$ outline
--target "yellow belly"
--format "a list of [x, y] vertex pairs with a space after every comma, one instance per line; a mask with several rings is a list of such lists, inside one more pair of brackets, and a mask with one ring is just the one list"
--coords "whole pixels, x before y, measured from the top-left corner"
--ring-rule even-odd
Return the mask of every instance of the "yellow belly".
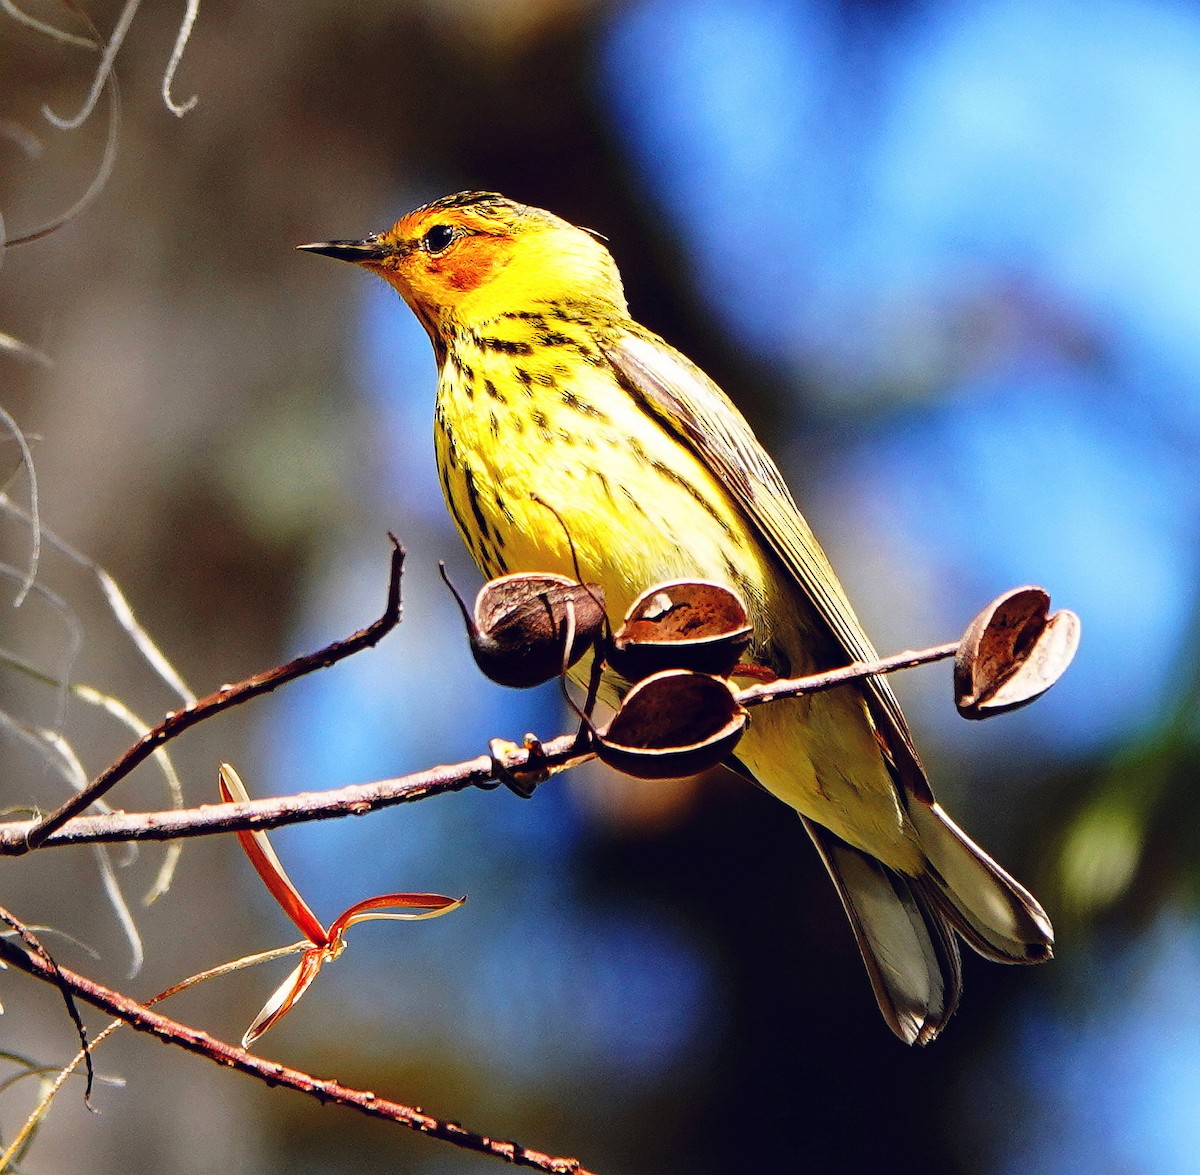
[[[633, 600], [653, 583], [676, 578], [704, 578], [731, 586], [745, 600], [755, 635], [752, 652], [795, 676], [811, 670], [814, 634], [823, 630], [802, 591], [761, 544], [725, 491], [694, 455], [643, 413], [603, 367], [572, 372], [569, 393], [555, 386], [515, 384], [506, 360], [477, 359], [470, 394], [452, 370], [444, 371], [439, 393], [437, 455], [447, 501], [464, 540], [485, 574], [543, 570], [573, 577], [575, 560], [585, 580], [602, 584], [610, 617], [618, 622]], [[894, 867], [913, 873], [921, 864], [859, 691], [850, 688], [756, 708], [736, 754], [762, 785], [792, 807]]]

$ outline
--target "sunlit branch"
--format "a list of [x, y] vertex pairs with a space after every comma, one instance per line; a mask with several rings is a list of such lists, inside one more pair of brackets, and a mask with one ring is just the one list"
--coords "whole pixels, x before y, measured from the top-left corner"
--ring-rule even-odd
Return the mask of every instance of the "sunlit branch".
[[353, 1089], [334, 1080], [318, 1078], [277, 1062], [266, 1060], [144, 1007], [123, 994], [64, 968], [58, 968], [44, 955], [27, 953], [14, 943], [0, 939], [0, 960], [15, 968], [52, 984], [130, 1025], [133, 1029], [151, 1034], [162, 1040], [263, 1081], [269, 1086], [282, 1086], [314, 1098], [319, 1102], [342, 1105], [366, 1115], [392, 1121], [413, 1130], [470, 1151], [495, 1157], [515, 1165], [560, 1175], [591, 1175], [576, 1159], [551, 1156], [510, 1141], [494, 1139], [409, 1106], [377, 1096], [374, 1092]]
[[[502, 758], [486, 755], [455, 764], [439, 766], [400, 777], [277, 798], [152, 813], [79, 816], [38, 840], [36, 847], [57, 847], [101, 842], [158, 841], [252, 829], [268, 829], [284, 825], [356, 815], [479, 786], [490, 786], [510, 776], [532, 771], [546, 777], [594, 758], [592, 738], [586, 733], [565, 734], [530, 749], [513, 746]], [[755, 685], [737, 693], [738, 701], [748, 706], [824, 691], [871, 675], [887, 673], [955, 656], [960, 643], [952, 642], [925, 650], [906, 652], [805, 677]], [[30, 820], [0, 824], [0, 855], [20, 854], [30, 846], [36, 824]]]
[[106, 793], [163, 744], [200, 722], [220, 712], [269, 692], [299, 677], [337, 662], [375, 644], [400, 622], [401, 611], [400, 586], [404, 554], [395, 536], [391, 536], [393, 550], [386, 608], [378, 620], [348, 637], [235, 684], [224, 686], [203, 698], [167, 715], [163, 721], [136, 742], [82, 791], [73, 796], [52, 813], [28, 827], [22, 845], [7, 844], [2, 851], [12, 854], [39, 847], [54, 832]]
[[6, 959], [11, 952], [17, 955], [29, 965], [25, 968], [58, 988], [80, 1043], [86, 1065], [85, 1101], [90, 1096], [95, 1077], [88, 1041], [87, 1031], [75, 1001], [75, 994], [63, 971], [45, 948], [29, 926], [18, 919], [5, 909], [0, 906], [0, 921], [9, 926], [27, 950], [23, 951], [5, 937], [0, 937], [0, 960]]

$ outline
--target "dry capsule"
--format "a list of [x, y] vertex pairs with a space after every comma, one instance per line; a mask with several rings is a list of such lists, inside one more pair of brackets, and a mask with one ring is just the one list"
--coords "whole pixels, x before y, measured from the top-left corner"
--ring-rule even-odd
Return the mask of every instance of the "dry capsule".
[[996, 599], [975, 617], [965, 634], [956, 657], [954, 679], [957, 708], [964, 718], [981, 719], [1022, 707], [1044, 694], [1059, 678], [1074, 657], [1079, 642], [1081, 625], [1078, 615], [1066, 609], [1050, 614], [1050, 595], [1040, 586], [1026, 586], [1012, 589]]
[[675, 668], [654, 674], [632, 687], [607, 729], [596, 734], [598, 758], [628, 775], [651, 780], [692, 775], [719, 764], [732, 752], [748, 723], [747, 713], [738, 702], [731, 686], [723, 678]]
[[[441, 567], [444, 580], [451, 589], [466, 621], [473, 656], [480, 670], [493, 681], [516, 688], [534, 687], [554, 678], [579, 659], [600, 638], [605, 626], [602, 588], [593, 584], [586, 585], [551, 573], [518, 573], [491, 580], [478, 593], [472, 615]], [[570, 647], [564, 653], [564, 645], [569, 639]]]
[[734, 592], [724, 586], [706, 581], [676, 581], [660, 583], [643, 592], [629, 609], [611, 644], [607, 662], [629, 681], [637, 681], [665, 669], [687, 669], [720, 676], [729, 675], [750, 642], [752, 633], [744, 604]]

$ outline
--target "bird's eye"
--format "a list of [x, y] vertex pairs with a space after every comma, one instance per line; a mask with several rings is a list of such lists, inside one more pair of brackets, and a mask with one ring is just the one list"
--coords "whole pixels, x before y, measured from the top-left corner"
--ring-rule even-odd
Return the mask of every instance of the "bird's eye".
[[457, 236], [456, 230], [450, 225], [444, 224], [435, 224], [427, 230], [422, 239], [424, 249], [431, 254], [438, 254], [447, 249]]

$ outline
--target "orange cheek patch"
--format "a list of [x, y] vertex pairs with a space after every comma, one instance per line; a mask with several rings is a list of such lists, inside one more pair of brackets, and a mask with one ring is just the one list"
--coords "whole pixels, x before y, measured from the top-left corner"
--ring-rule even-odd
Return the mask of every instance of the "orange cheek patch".
[[448, 257], [435, 263], [431, 268], [431, 272], [442, 280], [446, 286], [464, 293], [474, 289], [485, 282], [493, 267], [493, 257], [481, 255], [481, 251], [474, 250], [469, 253]]
[[446, 286], [462, 293], [470, 292], [490, 280], [507, 262], [510, 252], [511, 241], [504, 238], [480, 235], [466, 238], [444, 258], [439, 260], [437, 272]]

